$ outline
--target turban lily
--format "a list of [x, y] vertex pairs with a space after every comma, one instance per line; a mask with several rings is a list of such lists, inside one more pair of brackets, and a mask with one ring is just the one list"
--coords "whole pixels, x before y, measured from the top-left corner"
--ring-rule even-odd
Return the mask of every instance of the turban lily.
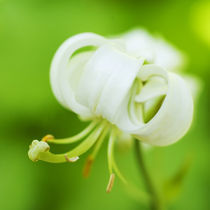
[[[145, 143], [155, 146], [166, 146], [174, 143], [183, 137], [188, 130], [191, 124], [193, 113], [193, 102], [190, 90], [184, 79], [173, 70], [179, 67], [181, 57], [177, 51], [163, 41], [157, 41], [147, 34], [133, 31], [132, 33], [124, 34], [122, 36], [113, 38], [105, 38], [99, 35], [92, 33], [83, 33], [72, 37], [65, 41], [57, 51], [53, 59], [50, 72], [50, 77], [52, 89], [55, 96], [61, 105], [77, 114], [80, 118], [91, 121], [88, 127], [75, 136], [63, 139], [56, 139], [50, 135], [45, 136], [41, 141], [34, 140], [31, 145], [28, 154], [30, 159], [33, 161], [41, 160], [54, 163], [66, 162], [74, 162], [78, 160], [81, 155], [94, 146], [94, 148], [87, 161], [84, 171], [84, 175], [88, 175], [90, 167], [96, 156], [104, 140], [108, 137], [108, 163], [110, 174], [110, 180], [107, 189], [108, 193], [111, 189], [114, 178], [114, 172], [126, 183], [114, 160], [113, 154], [115, 141], [126, 135], [133, 137]], [[49, 143], [62, 144], [78, 142], [76, 141], [82, 141], [77, 147], [65, 153], [59, 154], [55, 154], [51, 153]]]

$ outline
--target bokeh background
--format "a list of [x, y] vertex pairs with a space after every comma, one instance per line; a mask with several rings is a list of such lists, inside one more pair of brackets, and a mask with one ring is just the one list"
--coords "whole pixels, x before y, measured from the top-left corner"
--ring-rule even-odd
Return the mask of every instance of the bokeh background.
[[[129, 193], [117, 179], [111, 194], [106, 194], [105, 189], [109, 177], [107, 168], [106, 151], [106, 143], [98, 156], [89, 179], [83, 179], [81, 171], [87, 155], [83, 156], [76, 164], [50, 164], [42, 162], [32, 163], [27, 156], [28, 147], [33, 139], [39, 139], [49, 133], [53, 134], [58, 137], [68, 137], [78, 132], [87, 125], [80, 121], [77, 116], [61, 107], [54, 98], [49, 85], [49, 69], [51, 60], [55, 51], [62, 42], [70, 36], [82, 32], [94, 32], [103, 35], [114, 35], [138, 27], [145, 27], [151, 32], [160, 34], [187, 54], [188, 64], [185, 69], [187, 73], [194, 74], [202, 80], [202, 90], [197, 101], [193, 126], [186, 136], [179, 142], [169, 147], [152, 149], [145, 152], [148, 167], [155, 180], [160, 183], [169, 178], [179, 169], [186, 157], [191, 157], [192, 162], [188, 172], [185, 176], [180, 196], [167, 208], [173, 210], [209, 210], [209, 191], [210, 187], [209, 176], [209, 154], [210, 150], [209, 143], [209, 113], [210, 43], [209, 2], [194, 0], [150, 0], [146, 1], [128, 0], [9, 0], [0, 0], [0, 210], [83, 210], [106, 209], [113, 210], [117, 209], [128, 210], [146, 209], [134, 194]], [[117, 160], [123, 172], [137, 187], [144, 189], [137, 167], [132, 146], [126, 149], [121, 147], [117, 148]], [[58, 147], [57, 151], [63, 151], [67, 148]]]

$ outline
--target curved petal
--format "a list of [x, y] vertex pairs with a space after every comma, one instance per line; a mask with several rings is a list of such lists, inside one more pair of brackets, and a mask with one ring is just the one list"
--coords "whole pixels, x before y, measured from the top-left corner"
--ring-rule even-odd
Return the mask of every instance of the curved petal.
[[50, 78], [52, 89], [56, 97], [61, 104], [67, 108], [72, 110], [78, 114], [88, 118], [91, 114], [88, 108], [84, 106], [77, 102], [74, 91], [73, 91], [69, 81], [68, 78], [71, 77], [71, 69], [69, 65], [70, 60], [74, 52], [81, 48], [88, 46], [94, 46], [98, 47], [108, 42], [106, 39], [101, 36], [91, 33], [84, 33], [72, 37], [65, 41], [57, 51], [53, 59], [51, 66], [50, 74]]
[[162, 79], [158, 78], [153, 78], [155, 79], [150, 79], [150, 81], [144, 85], [139, 94], [137, 96], [136, 94], [135, 101], [141, 103], [142, 103], [157, 97], [165, 95], [167, 92], [167, 85]]
[[133, 56], [140, 57], [144, 57], [149, 63], [153, 63], [155, 58], [155, 54], [153, 50], [152, 51], [154, 44], [154, 39], [146, 30], [140, 29], [135, 29], [137, 30], [132, 30], [126, 33], [121, 35], [121, 37], [125, 42], [126, 49], [129, 54], [130, 52]]
[[97, 50], [86, 65], [84, 73], [81, 78], [78, 90], [77, 96], [77, 100], [82, 104], [91, 108], [91, 111], [97, 115], [105, 118], [113, 124], [116, 114], [117, 115], [119, 107], [121, 106], [122, 102], [127, 95], [140, 68], [143, 63], [143, 60], [138, 59], [131, 57], [124, 53], [109, 45], [104, 45]]
[[177, 141], [186, 133], [190, 126], [192, 120], [193, 112], [193, 103], [191, 94], [183, 79], [177, 75], [173, 74], [174, 73], [169, 73], [168, 86], [168, 91], [165, 99], [160, 109], [152, 120], [148, 122], [145, 126], [132, 132], [137, 138], [145, 141], [153, 145], [162, 146], [168, 145], [173, 143]]
[[128, 114], [126, 114], [126, 107], [120, 111], [124, 112], [118, 120], [117, 125], [120, 129], [133, 135], [138, 139], [155, 146], [163, 146], [171, 144], [177, 141], [186, 133], [190, 126], [192, 120], [193, 112], [193, 103], [191, 94], [187, 86], [182, 78], [177, 75], [173, 73], [168, 73], [168, 79], [167, 77], [168, 85], [168, 90], [165, 98], [160, 108], [154, 117], [147, 123], [138, 122], [140, 124], [133, 124], [129, 119]]
[[135, 29], [123, 34], [122, 34], [121, 38], [125, 40], [126, 49], [128, 53], [130, 53], [135, 56], [141, 56], [145, 58], [149, 63], [153, 63], [161, 66], [170, 71], [175, 71], [179, 70], [180, 66], [181, 68], [185, 62], [185, 57], [182, 52], [181, 52], [172, 45], [163, 39], [159, 37], [153, 36], [148, 32], [146, 30], [140, 29]]
[[[134, 99], [133, 101], [133, 94], [135, 94], [136, 94], [136, 92], [134, 93], [134, 86], [137, 84], [133, 84], [133, 86], [130, 90], [130, 92], [121, 105], [120, 109], [119, 110], [118, 116], [115, 123], [119, 128], [127, 132], [137, 129], [145, 125], [143, 117], [144, 114], [142, 104], [137, 104], [135, 98], [137, 97], [141, 94], [143, 89], [145, 86], [141, 87], [139, 92]], [[167, 83], [168, 77], [168, 75], [166, 71], [162, 68], [161, 67], [154, 64], [146, 64], [148, 65], [143, 65], [139, 71], [137, 76], [141, 82], [139, 83], [145, 82], [154, 78], [159, 77], [166, 81]], [[154, 93], [149, 92], [150, 96]], [[142, 84], [139, 85], [142, 86]]]

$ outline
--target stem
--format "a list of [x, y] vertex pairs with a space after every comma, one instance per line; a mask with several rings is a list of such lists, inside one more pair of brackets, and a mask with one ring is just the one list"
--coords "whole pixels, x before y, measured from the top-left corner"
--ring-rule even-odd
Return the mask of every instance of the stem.
[[136, 139], [135, 140], [135, 148], [136, 156], [138, 163], [139, 168], [142, 176], [144, 180], [145, 186], [146, 187], [148, 192], [149, 192], [151, 196], [151, 200], [150, 209], [153, 210], [160, 210], [160, 205], [158, 196], [153, 183], [150, 176], [145, 164], [142, 151], [142, 147], [140, 141]]

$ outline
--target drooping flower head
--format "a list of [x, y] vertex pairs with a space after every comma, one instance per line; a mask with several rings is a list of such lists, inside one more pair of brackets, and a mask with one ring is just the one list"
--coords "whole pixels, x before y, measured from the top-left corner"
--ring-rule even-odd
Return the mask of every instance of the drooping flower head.
[[[172, 144], [182, 138], [189, 128], [192, 120], [193, 112], [193, 103], [191, 93], [184, 79], [176, 73], [170, 71], [179, 67], [179, 53], [169, 45], [161, 41], [154, 39], [149, 35], [138, 32], [125, 34], [118, 38], [105, 38], [96, 34], [90, 33], [85, 33], [74, 36], [65, 41], [57, 51], [53, 59], [51, 67], [50, 76], [53, 93], [57, 99], [63, 106], [77, 114], [83, 119], [91, 121], [90, 125], [83, 131], [76, 136], [64, 139], [56, 139], [52, 136], [48, 135], [40, 141], [34, 140], [29, 151], [29, 156], [33, 161], [40, 160], [56, 163], [68, 161], [69, 162], [74, 162], [78, 160], [79, 156], [94, 146], [93, 152], [89, 157], [83, 174], [88, 175], [90, 167], [96, 156], [100, 147], [107, 135], [109, 139], [108, 148], [108, 163], [110, 174], [110, 180], [107, 191], [111, 189], [114, 177], [114, 171], [124, 182], [125, 180], [119, 171], [114, 160], [113, 153], [114, 142], [125, 134], [151, 145], [158, 146], [164, 146]], [[76, 148], [63, 154], [54, 154], [50, 152], [48, 143], [72, 143], [77, 141], [82, 141]]]

